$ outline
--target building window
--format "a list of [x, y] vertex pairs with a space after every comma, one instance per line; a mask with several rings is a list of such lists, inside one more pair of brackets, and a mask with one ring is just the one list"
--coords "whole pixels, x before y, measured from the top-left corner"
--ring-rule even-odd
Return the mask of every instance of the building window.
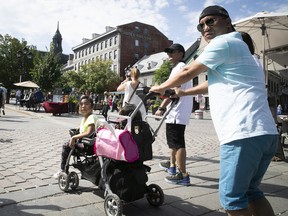
[[88, 59], [88, 63], [89, 65], [91, 60], [89, 59]]
[[97, 44], [96, 47], [96, 51], [100, 50], [99, 49], [99, 44]]
[[77, 53], [76, 52], [74, 56], [76, 56], [73, 58], [77, 59]]
[[107, 53], [105, 53], [104, 58], [104, 60], [107, 60]]
[[86, 49], [85, 50], [85, 56], [87, 56], [87, 52], [88, 48]]
[[113, 70], [116, 74], [117, 70], [117, 65], [113, 65]]
[[140, 28], [137, 26], [135, 26], [135, 31], [136, 33], [140, 33]]
[[114, 44], [115, 46], [118, 42], [118, 37], [116, 35], [114, 38]]
[[112, 45], [113, 40], [114, 39], [110, 38], [109, 42], [110, 48]]
[[108, 40], [106, 40], [105, 43], [105, 48], [107, 48], [108, 44]]
[[112, 51], [110, 51], [109, 54], [109, 60], [112, 59]]
[[89, 47], [89, 54], [91, 54], [91, 47]]
[[139, 54], [135, 54], [134, 56], [135, 60], [139, 60]]
[[139, 40], [137, 38], [135, 41], [135, 46], [138, 47], [139, 45]]
[[103, 48], [103, 42], [101, 42], [101, 45], [100, 50], [104, 49]]
[[144, 34], [148, 34], [149, 32], [147, 28], [144, 29]]
[[193, 79], [193, 87], [198, 85], [199, 84], [199, 80], [198, 76], [194, 78]]
[[92, 47], [92, 51], [94, 54], [95, 50], [95, 46]]
[[118, 54], [117, 50], [114, 50], [114, 59], [117, 59], [117, 52]]
[[103, 55], [101, 53], [100, 58], [101, 61], [103, 59]]

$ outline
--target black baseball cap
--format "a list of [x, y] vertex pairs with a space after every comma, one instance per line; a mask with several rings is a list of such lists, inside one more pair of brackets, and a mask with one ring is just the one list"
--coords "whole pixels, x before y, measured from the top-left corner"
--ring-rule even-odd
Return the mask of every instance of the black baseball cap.
[[185, 54], [185, 50], [183, 46], [177, 43], [176, 43], [174, 44], [173, 44], [169, 47], [164, 49], [164, 52], [169, 53], [174, 52], [172, 51], [177, 50], [183, 53], [184, 56]]
[[[222, 16], [225, 17], [230, 18], [229, 14], [226, 9], [222, 7], [217, 5], [212, 5], [214, 6], [209, 6], [205, 8], [202, 12], [199, 17], [199, 23], [201, 19], [207, 16], [212, 15]], [[235, 30], [235, 29], [231, 23], [232, 29], [234, 32]]]

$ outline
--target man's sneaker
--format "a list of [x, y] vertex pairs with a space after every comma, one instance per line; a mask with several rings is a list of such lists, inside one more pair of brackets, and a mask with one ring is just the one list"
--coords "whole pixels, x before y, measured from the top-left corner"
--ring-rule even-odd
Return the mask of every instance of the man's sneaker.
[[159, 164], [160, 168], [161, 168], [166, 172], [167, 172], [171, 175], [175, 175], [176, 173], [176, 166], [172, 167], [170, 167], [170, 161], [166, 161], [164, 162], [160, 162]]
[[52, 178], [58, 179], [61, 173], [65, 171], [61, 170], [60, 170], [52, 176], [54, 177]]
[[5, 111], [3, 110], [2, 109], [2, 114], [5, 115]]
[[176, 184], [188, 186], [190, 185], [190, 179], [189, 175], [188, 175], [184, 177], [183, 178], [183, 174], [180, 172], [175, 175], [172, 175], [165, 178], [165, 180], [167, 183]]

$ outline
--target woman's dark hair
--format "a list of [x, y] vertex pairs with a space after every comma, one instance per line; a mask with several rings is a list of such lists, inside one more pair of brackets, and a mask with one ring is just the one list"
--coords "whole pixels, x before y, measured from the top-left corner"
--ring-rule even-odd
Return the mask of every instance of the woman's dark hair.
[[246, 32], [240, 32], [241, 35], [244, 42], [247, 44], [250, 51], [253, 56], [255, 52], [255, 48], [254, 43], [250, 35]]
[[91, 104], [92, 108], [93, 106], [93, 99], [87, 95], [82, 95], [80, 98], [79, 103], [84, 99], [88, 100]]

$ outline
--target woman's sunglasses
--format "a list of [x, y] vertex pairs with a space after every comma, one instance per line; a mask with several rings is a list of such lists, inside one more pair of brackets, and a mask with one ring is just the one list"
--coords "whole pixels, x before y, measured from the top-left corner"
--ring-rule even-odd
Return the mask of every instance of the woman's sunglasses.
[[211, 19], [207, 19], [204, 23], [200, 23], [197, 25], [197, 29], [200, 33], [203, 29], [204, 27], [204, 24], [210, 27], [214, 26], [216, 21], [218, 20], [215, 18], [209, 18]]

